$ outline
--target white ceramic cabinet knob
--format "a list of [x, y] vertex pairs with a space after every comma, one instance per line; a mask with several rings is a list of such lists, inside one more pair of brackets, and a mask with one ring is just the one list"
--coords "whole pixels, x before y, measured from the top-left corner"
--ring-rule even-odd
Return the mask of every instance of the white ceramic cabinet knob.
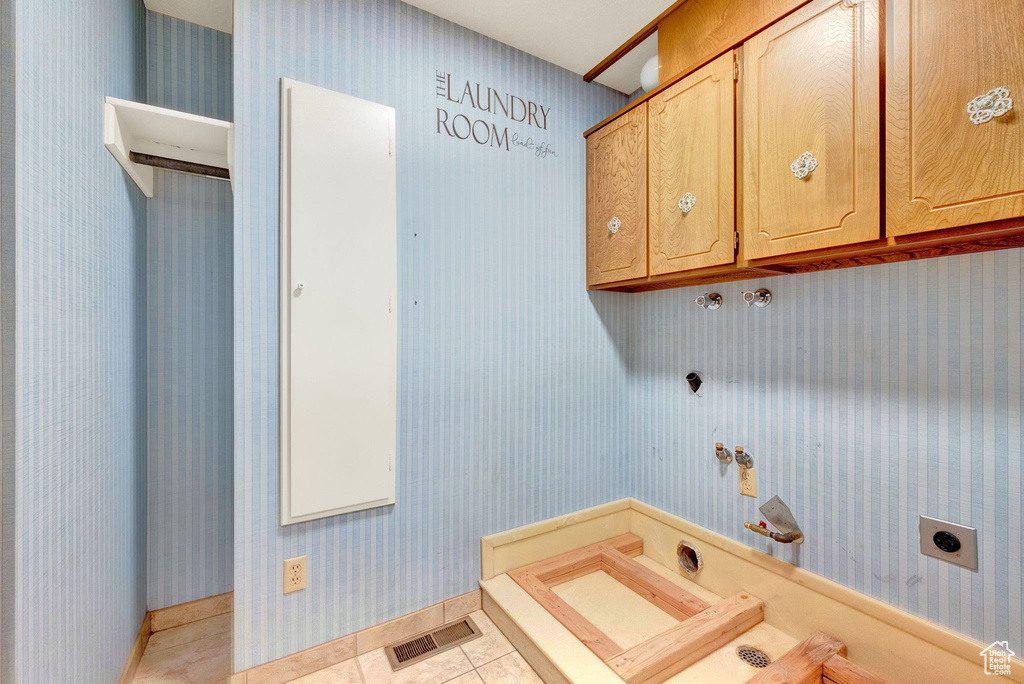
[[790, 168], [794, 175], [798, 179], [802, 179], [806, 177], [818, 167], [818, 160], [809, 152], [805, 152], [790, 164]]
[[970, 120], [976, 125], [985, 123], [996, 117], [1002, 116], [1013, 109], [1013, 101], [1009, 96], [1009, 90], [1005, 87], [1000, 87], [991, 90], [985, 94], [974, 98], [967, 106], [967, 110], [970, 115]]
[[693, 208], [696, 202], [695, 196], [691, 193], [687, 192], [678, 202], [678, 207], [684, 214], [688, 214]]

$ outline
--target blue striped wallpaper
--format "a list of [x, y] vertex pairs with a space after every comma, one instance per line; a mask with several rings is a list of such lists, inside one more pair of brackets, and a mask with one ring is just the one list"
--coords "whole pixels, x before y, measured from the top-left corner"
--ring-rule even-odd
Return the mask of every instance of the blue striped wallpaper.
[[[480, 536], [627, 495], [628, 476], [622, 395], [628, 387], [616, 334], [628, 327], [623, 295], [584, 291], [584, 129], [624, 104], [625, 97], [511, 48], [393, 0], [335, 0], [295, 3], [284, 0], [235, 0], [234, 63], [237, 180], [235, 188], [235, 667], [236, 672], [397, 616], [477, 587]], [[400, 314], [397, 505], [284, 528], [278, 526], [277, 374], [278, 90], [282, 75], [396, 107], [398, 140]], [[550, 143], [558, 156], [539, 157], [524, 148], [501, 150], [437, 134], [435, 75], [449, 72], [457, 89], [468, 80], [551, 107], [547, 132], [510, 123], [509, 131]], [[308, 553], [309, 589], [285, 596], [280, 592], [282, 559]], [[448, 103], [449, 115], [473, 112], [468, 106]], [[501, 114], [478, 117], [505, 126]]]
[[209, 117], [230, 121], [232, 117], [232, 35], [154, 12], [146, 11], [147, 103]]
[[[1021, 250], [714, 286], [727, 297], [724, 310], [704, 313], [693, 304], [694, 289], [635, 295], [584, 292], [584, 148], [580, 132], [625, 102], [624, 96], [582, 84], [581, 78], [393, 0], [329, 0], [307, 3], [236, 1], [234, 75], [238, 182], [235, 197], [235, 670], [245, 669], [474, 588], [478, 575], [479, 536], [630, 494], [979, 640], [1021, 643]], [[278, 162], [278, 82], [283, 75], [394, 106], [398, 115], [401, 319], [398, 502], [396, 506], [286, 528], [278, 527], [276, 421]], [[437, 134], [435, 80], [438, 71], [552, 106], [550, 141], [558, 157], [499, 151]], [[919, 512], [979, 526], [982, 570], [975, 575], [919, 556], [916, 535]], [[777, 551], [741, 528], [744, 519], [757, 520], [756, 505], [778, 493], [791, 505], [809, 537], [804, 545]], [[739, 496], [735, 465], [723, 477], [711, 452], [717, 440], [752, 451], [761, 483], [758, 502]], [[310, 589], [286, 597], [280, 594], [281, 559], [308, 553]], [[738, 291], [762, 283], [777, 295], [768, 309], [746, 309]], [[692, 369], [705, 374], [702, 397], [689, 396], [683, 376]]]
[[5, 447], [3, 673], [3, 682], [112, 682], [118, 679], [145, 613], [146, 476], [145, 211], [144, 197], [102, 145], [103, 96], [145, 99], [144, 9], [138, 0], [63, 0], [46, 3], [14, 0], [16, 59], [14, 66], [16, 158], [11, 169], [4, 165], [4, 184], [15, 174], [15, 222], [3, 224], [6, 250], [14, 237], [15, 311], [4, 305], [4, 336], [12, 332], [16, 363], [12, 393], [14, 418], [13, 454]]
[[[767, 551], [845, 585], [985, 643], [1007, 639], [1017, 653], [1024, 644], [1022, 485], [1022, 318], [1024, 251], [1014, 250], [694, 288], [634, 296], [630, 349], [635, 448], [630, 455], [636, 497], [708, 528]], [[920, 555], [917, 529], [919, 513], [978, 527], [981, 571], [974, 573]], [[781, 548], [743, 529], [743, 520], [759, 521], [757, 506], [778, 493], [791, 507], [808, 538], [802, 546]], [[744, 446], [752, 453], [759, 480], [759, 500], [739, 496], [736, 465], [721, 473], [713, 452], [716, 441]], [[740, 290], [768, 286], [774, 297], [768, 309], [748, 308], [740, 302]], [[723, 309], [706, 313], [693, 303], [694, 296], [709, 289], [725, 296]], [[683, 376], [693, 369], [704, 374], [699, 398], [690, 394]]]
[[[230, 184], [221, 181], [155, 170], [155, 196], [147, 201], [148, 447], [148, 607], [153, 610], [229, 591], [232, 586], [232, 199]], [[147, 11], [148, 103], [197, 114], [231, 120], [231, 35]]]
[[16, 77], [15, 71], [14, 20], [15, 0], [0, 0], [0, 427], [0, 565], [0, 681], [13, 681], [14, 632], [16, 628], [14, 571], [16, 559], [13, 540], [16, 534], [14, 510], [15, 480], [15, 340], [15, 277], [16, 258], [15, 165], [16, 123], [15, 93]]

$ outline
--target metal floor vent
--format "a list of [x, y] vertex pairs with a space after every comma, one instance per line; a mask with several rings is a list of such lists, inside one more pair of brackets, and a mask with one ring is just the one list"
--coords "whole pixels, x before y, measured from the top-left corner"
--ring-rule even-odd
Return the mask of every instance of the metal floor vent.
[[764, 668], [771, 664], [771, 658], [761, 650], [751, 646], [744, 645], [737, 648], [736, 651], [738, 657], [749, 665], [756, 668]]
[[475, 623], [467, 616], [425, 633], [418, 635], [399, 643], [388, 646], [384, 649], [393, 671], [407, 667], [435, 654], [448, 650], [482, 635]]

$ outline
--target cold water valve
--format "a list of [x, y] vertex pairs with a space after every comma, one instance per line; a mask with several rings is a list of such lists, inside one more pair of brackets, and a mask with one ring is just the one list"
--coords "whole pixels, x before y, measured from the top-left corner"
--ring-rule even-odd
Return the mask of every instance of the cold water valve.
[[736, 461], [739, 466], [744, 469], [750, 469], [753, 465], [753, 460], [749, 453], [741, 446], [737, 446], [735, 449]]
[[742, 294], [743, 301], [748, 305], [748, 307], [752, 305], [763, 308], [769, 305], [773, 296], [770, 291], [764, 288], [753, 291], [743, 291]]

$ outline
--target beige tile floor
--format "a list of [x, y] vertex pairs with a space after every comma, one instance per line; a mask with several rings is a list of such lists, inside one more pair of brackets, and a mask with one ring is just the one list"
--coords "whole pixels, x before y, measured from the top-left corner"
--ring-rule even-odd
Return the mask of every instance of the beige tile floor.
[[232, 613], [227, 613], [154, 633], [150, 639], [133, 680], [133, 684], [223, 684], [230, 677], [230, 654]]
[[[482, 611], [476, 611], [470, 615], [483, 633], [481, 637], [394, 673], [381, 648], [295, 680], [302, 684], [543, 684], [541, 679]], [[230, 671], [230, 647], [231, 613], [155, 633], [151, 638], [132, 684], [222, 684], [227, 681]]]

